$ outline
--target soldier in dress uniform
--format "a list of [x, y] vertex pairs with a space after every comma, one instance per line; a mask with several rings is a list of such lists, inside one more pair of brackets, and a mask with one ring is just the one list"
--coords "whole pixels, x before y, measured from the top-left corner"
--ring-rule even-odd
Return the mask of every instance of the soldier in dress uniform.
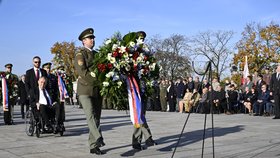
[[79, 76], [77, 86], [77, 92], [79, 96], [79, 100], [82, 105], [87, 121], [89, 129], [89, 137], [88, 141], [90, 148], [90, 153], [99, 155], [106, 154], [100, 150], [100, 147], [104, 146], [103, 138], [101, 133], [100, 122], [102, 103], [102, 98], [100, 94], [100, 90], [98, 81], [94, 73], [90, 72], [90, 69], [93, 65], [94, 54], [97, 52], [93, 50], [95, 43], [94, 29], [88, 28], [80, 34], [78, 40], [82, 41], [83, 47], [75, 53], [75, 68]]
[[[48, 85], [47, 83], [46, 88], [48, 92], [53, 103], [57, 102], [54, 104], [55, 116], [56, 119], [54, 133], [56, 133], [59, 131], [65, 130], [63, 125], [64, 119], [63, 121], [64, 115], [64, 104], [60, 102], [59, 101], [59, 92], [57, 76], [51, 73], [51, 67], [52, 63], [49, 62], [44, 64], [43, 63], [42, 67], [47, 73]], [[61, 125], [63, 126], [60, 126]]]
[[[141, 145], [141, 143], [143, 135], [144, 135], [145, 140], [145, 144], [148, 146], [153, 146], [158, 144], [153, 140], [151, 132], [149, 127], [146, 121], [145, 123], [138, 128], [134, 127], [134, 130], [132, 136], [132, 147], [137, 150], [142, 150], [143, 148]], [[145, 84], [147, 84], [142, 82], [138, 85], [142, 85], [141, 88], [142, 89], [141, 92], [142, 93], [141, 95], [142, 109], [145, 116], [146, 109], [144, 105], [144, 102], [145, 104], [147, 98], [145, 97], [143, 93], [145, 90]], [[145, 36], [146, 38], [146, 33], [143, 31], [138, 31], [137, 33], [136, 31], [137, 37], [137, 38], [141, 38], [144, 42]]]
[[8, 92], [8, 111], [5, 111], [4, 114], [4, 121], [6, 125], [9, 125], [14, 124], [13, 120], [14, 106], [16, 103], [18, 95], [18, 77], [14, 74], [12, 74], [12, 69], [13, 65], [10, 63], [5, 65], [6, 71], [6, 80]]

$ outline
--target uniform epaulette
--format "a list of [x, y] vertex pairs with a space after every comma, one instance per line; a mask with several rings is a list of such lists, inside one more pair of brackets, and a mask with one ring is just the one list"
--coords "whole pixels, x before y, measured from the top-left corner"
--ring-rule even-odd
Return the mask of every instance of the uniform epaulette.
[[84, 48], [80, 48], [75, 52], [75, 56], [82, 55], [83, 55], [82, 51], [83, 52], [87, 49], [83, 47]]

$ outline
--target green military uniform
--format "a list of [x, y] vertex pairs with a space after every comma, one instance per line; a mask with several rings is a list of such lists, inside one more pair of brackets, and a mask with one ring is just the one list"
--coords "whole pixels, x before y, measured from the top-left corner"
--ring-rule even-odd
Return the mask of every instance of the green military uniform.
[[[9, 106], [8, 110], [10, 111], [5, 111], [4, 114], [4, 120], [5, 124], [10, 125], [10, 124], [14, 124], [13, 121], [14, 106], [16, 103], [18, 95], [18, 77], [10, 72], [6, 72], [6, 79], [8, 91], [8, 102]], [[11, 64], [6, 64], [5, 67], [7, 68], [11, 68], [14, 66]]]
[[[146, 121], [144, 124], [140, 125], [140, 127], [138, 128], [134, 127], [134, 130], [132, 136], [132, 146], [133, 148], [138, 150], [142, 150], [141, 142], [142, 140], [143, 135], [144, 135], [144, 139], [147, 146], [151, 146], [156, 145], [158, 144], [153, 140], [151, 132], [149, 127]], [[142, 110], [145, 116], [146, 110], [146, 106], [144, 104], [148, 101], [146, 100], [147, 98], [142, 94], [141, 93]], [[136, 31], [137, 37], [138, 38], [142, 38], [144, 40], [146, 36], [146, 33], [143, 31], [138, 31], [137, 33]], [[146, 89], [145, 88], [146, 86], [145, 84], [147, 83], [141, 83], [138, 85], [142, 85], [141, 89], [142, 88]]]
[[[103, 142], [103, 138], [101, 133], [100, 124], [101, 110], [102, 102], [102, 98], [100, 94], [99, 84], [96, 77], [90, 73], [90, 67], [93, 66], [93, 60], [95, 51], [91, 51], [91, 50], [85, 47], [76, 52], [75, 57], [75, 68], [79, 76], [78, 78], [77, 87], [77, 92], [79, 96], [79, 100], [82, 105], [87, 121], [89, 129], [89, 138], [88, 140], [90, 148], [91, 149], [102, 146], [102, 145], [99, 144], [104, 144]], [[86, 37], [93, 36], [93, 30], [88, 29], [81, 33], [79, 40], [83, 41], [81, 40]]]

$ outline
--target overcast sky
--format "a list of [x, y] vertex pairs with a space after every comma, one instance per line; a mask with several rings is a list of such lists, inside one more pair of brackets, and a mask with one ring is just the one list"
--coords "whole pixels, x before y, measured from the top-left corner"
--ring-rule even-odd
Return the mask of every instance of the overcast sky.
[[219, 30], [234, 31], [235, 34], [232, 42], [237, 42], [246, 24], [252, 22], [260, 23], [266, 25], [273, 21], [279, 24], [280, 16], [280, 1], [276, 0], [191, 0], [127, 0], [0, 0], [0, 71], [3, 71], [5, 63], [13, 63], [13, 72], [18, 75], [24, 74], [27, 69], [31, 68], [32, 64], [32, 58], [37, 55], [41, 57], [43, 63], [51, 61], [54, 56], [50, 53], [50, 49], [55, 42], [72, 41], [78, 46], [82, 45], [77, 38], [81, 31], [89, 27], [93, 27], [95, 31], [96, 41], [96, 49], [107, 38], [111, 36], [114, 32], [119, 31], [123, 34], [133, 31], [143, 30], [150, 36], [158, 34], [165, 38], [173, 34], [179, 34], [189, 36], [202, 32], [210, 30], [214, 31]]

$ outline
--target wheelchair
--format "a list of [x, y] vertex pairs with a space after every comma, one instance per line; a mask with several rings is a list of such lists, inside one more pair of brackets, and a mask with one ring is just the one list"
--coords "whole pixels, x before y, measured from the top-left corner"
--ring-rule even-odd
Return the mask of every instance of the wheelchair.
[[[48, 127], [48, 130], [45, 129], [43, 119], [39, 111], [35, 108], [31, 108], [31, 110], [29, 110], [26, 112], [25, 119], [25, 131], [28, 136], [32, 136], [36, 133], [36, 137], [39, 138], [41, 134], [48, 133], [52, 133], [57, 134], [58, 132], [60, 136], [63, 136], [65, 130], [64, 125], [63, 123], [59, 123], [57, 126], [59, 127], [55, 127], [55, 118], [54, 114], [51, 114], [50, 121], [50, 127]], [[60, 130], [57, 130], [58, 129]]]

